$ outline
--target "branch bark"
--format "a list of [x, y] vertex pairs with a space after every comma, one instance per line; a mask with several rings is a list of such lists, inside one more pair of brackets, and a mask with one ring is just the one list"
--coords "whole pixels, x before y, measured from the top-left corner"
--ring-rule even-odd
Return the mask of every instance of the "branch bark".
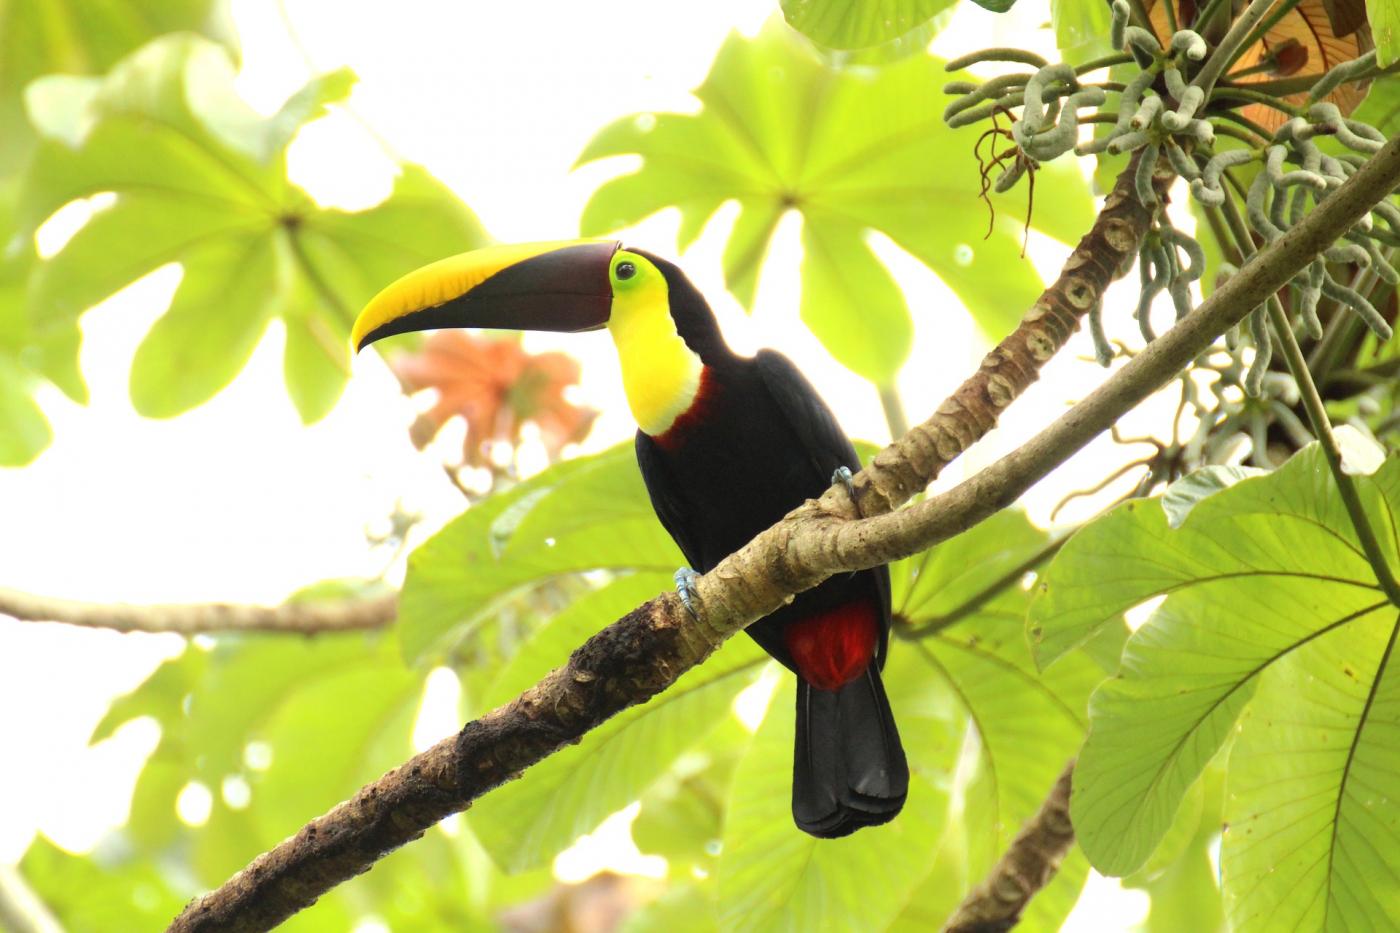
[[[867, 568], [914, 554], [979, 522], [1006, 505], [1167, 381], [1352, 225], [1400, 181], [1400, 142], [1394, 139], [1308, 216], [1214, 293], [1202, 306], [1106, 380], [1102, 386], [1030, 441], [956, 488], [908, 508], [860, 519], [842, 486], [802, 505], [697, 581], [699, 617], [692, 620], [672, 593], [656, 597], [591, 638], [560, 668], [518, 697], [393, 770], [252, 863], [217, 890], [193, 902], [170, 926], [174, 931], [266, 930], [433, 825], [628, 706], [645, 701], [710, 654], [723, 640], [834, 573]], [[954, 456], [939, 450], [938, 438], [965, 445], [936, 416], [887, 449], [856, 480], [864, 495], [893, 509]], [[999, 355], [998, 348], [982, 370], [1007, 379], [982, 378], [982, 398], [964, 402], [957, 395], [938, 411], [974, 431], [982, 422], [979, 415], [959, 421], [971, 404], [1002, 408], [1000, 392], [1009, 400], [1035, 377], [1020, 368], [1021, 354]], [[1032, 349], [1058, 312], [1032, 310], [1028, 336], [1020, 346], [1032, 360], [1041, 358]], [[1098, 267], [1103, 257], [1079, 257], [1078, 264]]]
[[1014, 927], [1031, 898], [1054, 877], [1061, 861], [1074, 842], [1075, 837], [1069, 814], [1069, 802], [1074, 761], [1070, 760], [1060, 775], [1040, 809], [1015, 838], [984, 881], [971, 891], [944, 927], [944, 933], [999, 933]]
[[153, 605], [105, 604], [39, 596], [8, 588], [0, 588], [0, 614], [24, 621], [59, 622], [79, 626], [113, 629], [124, 632], [174, 633], [184, 635], [246, 631], [315, 634], [380, 628], [392, 622], [397, 616], [397, 593], [359, 599], [317, 601], [267, 606], [224, 604]]

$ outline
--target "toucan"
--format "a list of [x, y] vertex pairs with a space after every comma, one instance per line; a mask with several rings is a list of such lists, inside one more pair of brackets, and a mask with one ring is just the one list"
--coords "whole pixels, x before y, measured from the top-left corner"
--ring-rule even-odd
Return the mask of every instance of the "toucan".
[[[620, 242], [585, 240], [488, 247], [438, 261], [391, 283], [369, 302], [355, 323], [351, 337], [356, 351], [385, 336], [426, 329], [467, 327], [577, 332], [606, 327], [616, 345], [627, 402], [636, 421], [635, 454], [655, 512], [691, 565], [677, 572], [677, 587], [687, 608], [692, 608], [694, 572], [706, 572], [795, 507], [859, 469], [858, 454], [815, 389], [787, 358], [769, 349], [747, 358], [729, 350], [707, 301], [676, 265], [640, 249], [624, 248]], [[749, 627], [746, 632], [798, 678], [792, 810], [797, 827], [817, 837], [834, 838], [893, 819], [907, 798], [908, 767], [880, 674], [886, 657], [891, 616], [888, 568], [880, 567], [830, 578]]]

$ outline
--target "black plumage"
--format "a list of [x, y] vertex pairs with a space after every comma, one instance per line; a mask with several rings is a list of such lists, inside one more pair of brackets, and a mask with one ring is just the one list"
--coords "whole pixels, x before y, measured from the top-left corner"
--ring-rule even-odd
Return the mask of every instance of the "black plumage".
[[[657, 515], [696, 571], [706, 572], [803, 501], [823, 494], [838, 466], [859, 470], [857, 454], [817, 392], [788, 359], [770, 350], [748, 359], [730, 352], [703, 297], [674, 265], [643, 252], [665, 275], [677, 332], [706, 365], [698, 397], [667, 431], [655, 438], [640, 431], [635, 438], [638, 462]], [[830, 578], [746, 630], [771, 655], [798, 675], [793, 811], [798, 827], [816, 836], [835, 837], [890, 820], [900, 809], [907, 793], [908, 769], [880, 676], [887, 649], [890, 614], [889, 571], [883, 567]]]

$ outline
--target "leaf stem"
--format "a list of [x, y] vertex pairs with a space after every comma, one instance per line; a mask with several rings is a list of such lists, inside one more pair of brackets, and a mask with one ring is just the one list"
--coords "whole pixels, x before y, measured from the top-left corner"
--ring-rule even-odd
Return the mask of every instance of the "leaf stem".
[[1281, 0], [1277, 7], [1252, 31], [1240, 47], [1241, 53], [1248, 50], [1263, 39], [1269, 31], [1300, 4], [1301, 0]]
[[1253, 0], [1244, 12], [1232, 25], [1191, 83], [1208, 93], [1220, 77], [1234, 61], [1246, 37], [1254, 27], [1269, 11], [1276, 0]]
[[878, 386], [878, 393], [889, 431], [892, 438], [899, 438], [908, 432], [908, 420], [897, 388], [892, 383]]
[[[1354, 478], [1343, 470], [1340, 448], [1332, 431], [1330, 420], [1289, 321], [1276, 292], [1266, 298], [1267, 313], [1276, 337], [1281, 345], [1288, 368], [1297, 385], [1312, 432], [1318, 440], [1360, 544], [1383, 592], [1393, 605], [1400, 607], [1400, 585], [1386, 559], [1359, 496]], [[1255, 252], [1253, 241], [1233, 199], [1227, 198], [1222, 206], [1223, 214], [1242, 256], [1247, 257]]]
[[1072, 528], [1066, 533], [1035, 551], [1023, 561], [947, 612], [921, 619], [918, 625], [899, 626], [894, 629], [895, 635], [904, 640], [918, 640], [938, 633], [969, 617], [1007, 587], [1017, 584], [1026, 574], [1056, 554], [1069, 539], [1077, 528]]

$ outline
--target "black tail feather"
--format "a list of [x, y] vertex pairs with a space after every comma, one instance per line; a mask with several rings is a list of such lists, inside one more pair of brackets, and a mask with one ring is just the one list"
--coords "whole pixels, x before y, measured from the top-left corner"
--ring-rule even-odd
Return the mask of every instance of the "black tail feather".
[[907, 763], [877, 667], [872, 663], [864, 674], [836, 691], [819, 690], [798, 678], [793, 796], [793, 817], [799, 829], [821, 838], [836, 838], [850, 834], [861, 827], [886, 823], [900, 811], [907, 795], [908, 779]]

